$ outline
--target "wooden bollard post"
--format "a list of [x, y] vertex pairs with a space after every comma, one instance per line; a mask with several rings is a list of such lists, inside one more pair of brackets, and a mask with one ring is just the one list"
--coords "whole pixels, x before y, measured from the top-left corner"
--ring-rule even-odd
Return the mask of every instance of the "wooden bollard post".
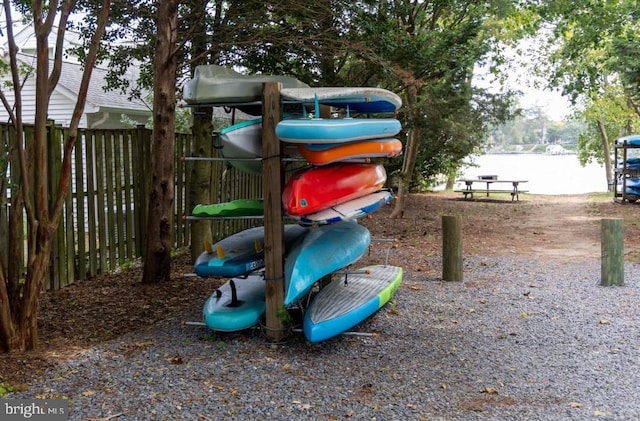
[[602, 219], [601, 230], [601, 286], [623, 285], [624, 280], [624, 240], [623, 219], [617, 218], [611, 219]]
[[443, 280], [448, 281], [463, 281], [462, 248], [462, 217], [459, 215], [442, 215], [442, 222], [443, 265]]

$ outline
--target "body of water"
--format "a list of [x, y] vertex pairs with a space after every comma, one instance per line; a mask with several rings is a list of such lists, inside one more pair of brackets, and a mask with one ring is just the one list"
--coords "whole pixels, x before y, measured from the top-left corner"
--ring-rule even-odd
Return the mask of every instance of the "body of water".
[[[576, 155], [512, 154], [489, 154], [475, 157], [473, 161], [476, 166], [464, 167], [459, 178], [476, 178], [480, 175], [497, 175], [499, 180], [528, 180], [520, 188], [534, 194], [547, 194], [551, 195], [568, 194], [579, 194], [597, 192], [607, 192], [606, 172], [603, 165], [592, 163], [585, 166], [581, 166]], [[455, 187], [460, 187], [460, 182]]]

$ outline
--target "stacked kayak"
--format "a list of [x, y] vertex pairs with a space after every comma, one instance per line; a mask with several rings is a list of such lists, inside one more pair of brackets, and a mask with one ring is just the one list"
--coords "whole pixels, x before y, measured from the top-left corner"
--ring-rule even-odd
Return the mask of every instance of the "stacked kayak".
[[402, 127], [397, 119], [389, 118], [336, 118], [328, 119], [304, 118], [282, 120], [276, 126], [276, 135], [281, 141], [292, 143], [333, 144], [392, 137], [399, 133]]
[[301, 156], [305, 158], [310, 164], [318, 166], [325, 165], [340, 161], [373, 158], [381, 158], [397, 156], [402, 153], [402, 144], [399, 140], [392, 138], [383, 138], [381, 139], [370, 139], [357, 142], [332, 143], [320, 144], [316, 143], [298, 144], [298, 150]]
[[[262, 159], [262, 116], [254, 119], [246, 120], [224, 128], [219, 133], [219, 143], [218, 147], [222, 156], [229, 161], [230, 165], [243, 172], [256, 175], [262, 175], [263, 168]], [[295, 145], [291, 145], [283, 144], [282, 153], [283, 157], [298, 157], [300, 155]]]
[[624, 186], [624, 194], [627, 195], [630, 201], [636, 201], [639, 196], [640, 198], [640, 178], [637, 178], [637, 171], [640, 170], [640, 156], [637, 156], [637, 148], [640, 147], [640, 134], [633, 134], [618, 138], [615, 142], [617, 146], [624, 146], [626, 152], [624, 156], [625, 160], [618, 160], [616, 163], [617, 166], [630, 170], [627, 174], [624, 174], [620, 177], [625, 177], [623, 185], [621, 179], [617, 181]]
[[[282, 143], [283, 155], [298, 156], [307, 161], [307, 165], [290, 176], [282, 192], [282, 206], [287, 215], [298, 221], [284, 226], [284, 307], [300, 305], [304, 311], [303, 331], [310, 342], [319, 342], [336, 336], [355, 326], [376, 312], [392, 298], [402, 281], [402, 268], [384, 265], [367, 266], [354, 272], [349, 269], [365, 254], [371, 242], [370, 232], [357, 221], [391, 202], [394, 193], [384, 187], [388, 177], [384, 166], [371, 160], [397, 156], [402, 153], [402, 143], [395, 137], [401, 132], [401, 124], [393, 115], [401, 105], [400, 97], [391, 92], [377, 88], [309, 88], [292, 79], [284, 78], [281, 96], [284, 102], [302, 104], [304, 114], [308, 107], [315, 106], [315, 115], [283, 119], [275, 126], [276, 135]], [[266, 310], [266, 289], [264, 275], [264, 226], [242, 231], [206, 247], [193, 266], [198, 276], [228, 278], [205, 302], [203, 316], [206, 327], [218, 331], [233, 331], [246, 329], [259, 324]], [[257, 86], [273, 77], [246, 78], [217, 67], [199, 67], [195, 79], [185, 86], [185, 100], [191, 104], [246, 103], [257, 100]], [[239, 170], [252, 174], [262, 174], [262, 119], [256, 118], [226, 127], [220, 133], [218, 146], [223, 157]], [[262, 216], [265, 212], [262, 200], [240, 199], [225, 203], [196, 205], [192, 213], [193, 217], [218, 218]], [[320, 104], [346, 110], [346, 117], [324, 119], [319, 117]], [[315, 284], [328, 278], [334, 281], [313, 295]], [[374, 114], [373, 118], [351, 117], [350, 112]]]
[[640, 178], [627, 178], [626, 181], [626, 191], [625, 191], [627, 195], [631, 195], [640, 196]]
[[[276, 126], [276, 135], [281, 141], [297, 145], [299, 152], [311, 165], [294, 173], [288, 180], [282, 194], [283, 208], [287, 214], [298, 219], [302, 225], [333, 223], [344, 220], [356, 219], [370, 214], [391, 200], [390, 192], [382, 190], [387, 178], [384, 166], [370, 162], [372, 158], [394, 157], [402, 152], [402, 143], [393, 137], [401, 131], [401, 124], [396, 118], [350, 118], [350, 110], [366, 110], [371, 113], [395, 112], [401, 104], [397, 95], [385, 90], [376, 88], [320, 88], [313, 94], [313, 88], [292, 88], [281, 91], [283, 98], [307, 103], [313, 101], [315, 108], [313, 118], [305, 115], [301, 118], [280, 121]], [[323, 104], [346, 108], [347, 118], [320, 118], [318, 107]]]
[[286, 255], [284, 272], [285, 280], [285, 293], [284, 304], [287, 306], [296, 302], [308, 294], [315, 283], [323, 278], [344, 267], [355, 263], [366, 251], [370, 244], [371, 239], [369, 231], [355, 221], [343, 221], [334, 224], [324, 225], [313, 229], [305, 236], [292, 245], [290, 252]]
[[[241, 231], [222, 240], [208, 247], [196, 260], [194, 270], [197, 275], [203, 277], [220, 277], [229, 278], [245, 276], [254, 271], [264, 267], [264, 227], [260, 226]], [[307, 233], [307, 228], [294, 224], [289, 224], [284, 226], [284, 236], [285, 250], [296, 240]]]
[[283, 208], [290, 216], [300, 216], [315, 213], [363, 196], [373, 193], [381, 189], [386, 181], [386, 172], [383, 165], [378, 164], [339, 163], [328, 166], [306, 168], [291, 175], [283, 190], [282, 197]]
[[[394, 137], [401, 131], [400, 122], [393, 117], [369, 118], [351, 118], [349, 112], [386, 113], [395, 112], [402, 103], [396, 95], [384, 90], [372, 88], [323, 88], [316, 90], [291, 88], [280, 91], [283, 98], [315, 105], [315, 116], [280, 121], [276, 127], [276, 135], [281, 141], [297, 145], [299, 153], [310, 165], [291, 175], [282, 191], [282, 204], [286, 213], [304, 226], [311, 226], [309, 233], [295, 242], [285, 259], [285, 306], [295, 305], [310, 295], [314, 284], [320, 280], [334, 277], [334, 281], [314, 295], [304, 312], [303, 331], [310, 342], [323, 341], [338, 335], [355, 326], [376, 312], [394, 295], [402, 280], [402, 269], [398, 267], [376, 265], [364, 268], [351, 276], [348, 269], [360, 259], [369, 246], [371, 239], [368, 230], [357, 223], [357, 219], [369, 215], [391, 201], [393, 196], [390, 190], [384, 189], [387, 177], [383, 164], [370, 162], [375, 158], [387, 158], [402, 154], [402, 143]], [[318, 111], [321, 104], [345, 108], [347, 116], [343, 118], [320, 118]]]

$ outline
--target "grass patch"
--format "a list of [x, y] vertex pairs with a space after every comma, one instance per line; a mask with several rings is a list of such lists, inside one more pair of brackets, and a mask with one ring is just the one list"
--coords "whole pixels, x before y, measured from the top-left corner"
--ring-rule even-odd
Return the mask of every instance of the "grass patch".
[[25, 391], [28, 389], [28, 385], [24, 384], [16, 384], [0, 383], [0, 398], [4, 397], [10, 393], [15, 392]]

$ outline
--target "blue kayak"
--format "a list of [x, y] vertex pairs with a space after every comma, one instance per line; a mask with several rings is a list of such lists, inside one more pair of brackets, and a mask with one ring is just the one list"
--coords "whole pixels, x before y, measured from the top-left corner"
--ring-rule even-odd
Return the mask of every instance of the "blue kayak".
[[354, 221], [343, 221], [320, 226], [309, 230], [308, 234], [294, 243], [285, 258], [285, 297], [284, 301], [285, 307], [299, 300], [309, 293], [314, 283], [338, 270], [355, 262], [364, 254], [370, 244], [371, 238], [368, 229]]
[[[245, 230], [230, 236], [214, 244], [210, 250], [205, 250], [196, 260], [194, 270], [197, 275], [203, 277], [220, 277], [231, 278], [246, 275], [251, 272], [264, 267], [264, 227], [261, 226]], [[284, 228], [285, 251], [297, 239], [307, 233], [307, 229], [297, 224], [287, 224]]]
[[640, 146], [640, 134], [634, 134], [630, 135], [618, 138], [615, 142], [616, 144], [621, 145], [625, 144], [636, 146]]

